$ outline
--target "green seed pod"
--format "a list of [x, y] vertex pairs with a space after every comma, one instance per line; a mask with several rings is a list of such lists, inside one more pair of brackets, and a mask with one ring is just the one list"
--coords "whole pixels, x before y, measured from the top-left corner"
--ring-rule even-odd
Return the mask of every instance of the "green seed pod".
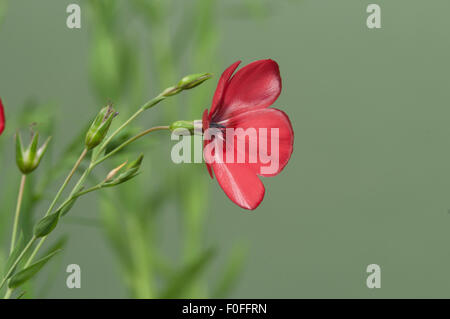
[[16, 162], [18, 167], [23, 174], [28, 174], [35, 170], [39, 165], [42, 158], [46, 151], [50, 141], [52, 137], [49, 137], [43, 145], [39, 149], [38, 146], [39, 133], [34, 133], [31, 139], [29, 146], [24, 150], [21, 138], [19, 131], [16, 135]]
[[109, 129], [114, 118], [117, 114], [111, 106], [107, 106], [102, 108], [96, 117], [88, 131], [86, 136], [85, 143], [87, 149], [92, 149], [99, 145], [103, 140], [108, 132]]

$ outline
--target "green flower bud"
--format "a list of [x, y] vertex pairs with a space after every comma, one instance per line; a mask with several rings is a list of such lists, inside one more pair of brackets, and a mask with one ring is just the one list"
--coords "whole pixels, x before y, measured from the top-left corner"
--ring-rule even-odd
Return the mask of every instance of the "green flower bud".
[[88, 131], [86, 136], [85, 143], [88, 150], [94, 148], [102, 142], [108, 132], [111, 125], [112, 121], [117, 114], [111, 106], [107, 106], [102, 108], [96, 117]]
[[163, 98], [169, 97], [177, 94], [184, 90], [192, 89], [212, 77], [212, 74], [206, 73], [197, 73], [199, 74], [194, 74], [188, 75], [184, 77], [180, 80], [176, 86], [168, 87], [159, 95]]
[[107, 177], [103, 183], [103, 187], [110, 187], [118, 185], [127, 181], [133, 178], [139, 174], [139, 170], [142, 163], [143, 157], [142, 153], [136, 160], [132, 162], [125, 168], [124, 172], [119, 175], [115, 178], [114, 178], [118, 173], [125, 165], [126, 163], [121, 164], [121, 165], [114, 169], [109, 173], [108, 173]]
[[181, 132], [187, 130], [192, 134], [198, 133], [201, 134], [202, 132], [202, 122], [199, 120], [191, 121], [187, 121], [181, 120], [179, 121], [173, 122], [169, 127], [169, 128], [172, 132], [176, 132], [178, 130]]
[[104, 181], [107, 182], [111, 180], [127, 163], [128, 162], [125, 162], [123, 163], [109, 172], [107, 176]]
[[139, 154], [141, 155], [134, 161], [129, 164], [127, 168], [129, 170], [133, 170], [137, 171], [140, 167], [142, 163], [144, 155], [143, 154]]
[[176, 87], [170, 87], [166, 89], [161, 93], [162, 96], [167, 97], [175, 95], [182, 91], [182, 88]]
[[43, 237], [47, 235], [52, 232], [57, 225], [60, 217], [60, 213], [56, 211], [56, 213], [51, 214], [43, 218], [35, 225], [33, 230], [34, 236], [38, 238]]
[[182, 120], [174, 122], [169, 126], [169, 128], [171, 131], [175, 131], [177, 129], [186, 129], [190, 131], [193, 131], [194, 129], [194, 122], [192, 121], [185, 121]]
[[23, 174], [28, 174], [35, 170], [39, 165], [42, 158], [46, 151], [50, 141], [52, 137], [49, 137], [43, 145], [39, 149], [37, 145], [38, 145], [39, 133], [33, 133], [29, 146], [24, 150], [20, 134], [21, 133], [17, 132], [16, 137], [16, 162], [18, 167]]
[[180, 82], [179, 82], [177, 86], [182, 89], [185, 90], [193, 88], [199, 85], [213, 76], [209, 73], [197, 73], [199, 74], [194, 74], [188, 75], [182, 78]]

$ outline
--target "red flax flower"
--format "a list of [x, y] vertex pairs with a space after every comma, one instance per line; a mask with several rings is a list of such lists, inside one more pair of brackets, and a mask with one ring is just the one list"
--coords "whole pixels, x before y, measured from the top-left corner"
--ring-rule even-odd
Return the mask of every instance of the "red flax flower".
[[[212, 179], [214, 173], [219, 184], [229, 198], [240, 207], [251, 210], [257, 208], [263, 199], [265, 192], [265, 187], [258, 176], [274, 176], [281, 172], [289, 161], [293, 148], [294, 133], [289, 118], [283, 111], [270, 107], [280, 95], [282, 87], [278, 64], [271, 59], [255, 61], [242, 68], [232, 76], [241, 61], [234, 63], [224, 71], [218, 83], [209, 112], [205, 110], [203, 114], [202, 125], [205, 133], [204, 150], [204, 158]], [[233, 134], [232, 138], [226, 135], [238, 129], [245, 130], [251, 128], [258, 132], [259, 143], [254, 148], [250, 144], [250, 136], [243, 134]], [[263, 170], [268, 164], [261, 156], [261, 152], [270, 153], [272, 160], [277, 160], [277, 165], [274, 170]], [[209, 138], [206, 133], [207, 129], [219, 131]], [[238, 156], [244, 156], [245, 162], [235, 161]], [[234, 161], [229, 161], [227, 157], [230, 150]], [[274, 153], [272, 146], [275, 142], [278, 146]], [[245, 148], [235, 147], [239, 141]], [[262, 137], [268, 142], [261, 144]], [[253, 156], [254, 160], [248, 160]]]
[[1, 98], [0, 99], [0, 136], [3, 133], [5, 125], [5, 120], [3, 104]]

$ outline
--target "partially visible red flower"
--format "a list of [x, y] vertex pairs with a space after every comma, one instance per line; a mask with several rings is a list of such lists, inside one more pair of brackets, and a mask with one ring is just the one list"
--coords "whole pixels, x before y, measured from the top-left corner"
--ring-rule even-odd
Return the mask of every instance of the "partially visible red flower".
[[[280, 110], [270, 107], [280, 95], [282, 86], [278, 64], [274, 61], [269, 59], [256, 61], [247, 65], [232, 75], [240, 63], [240, 61], [233, 64], [224, 71], [218, 83], [209, 112], [205, 109], [202, 121], [204, 131], [210, 128], [220, 129], [223, 135], [219, 142], [225, 144], [227, 128], [253, 128], [260, 131], [263, 129], [267, 130], [267, 140], [271, 140], [271, 128], [278, 128], [279, 136], [279, 151], [277, 157], [279, 165], [275, 172], [265, 173], [260, 168], [266, 165], [258, 156], [257, 162], [229, 163], [225, 160], [221, 162], [214, 160], [216, 154], [206, 152], [206, 148], [214, 139], [204, 141], [204, 155], [208, 170], [212, 178], [214, 173], [220, 186], [231, 200], [242, 208], [253, 210], [262, 202], [266, 189], [258, 176], [275, 176], [285, 167], [290, 158], [293, 148], [294, 133], [288, 116]], [[246, 145], [244, 157], [249, 158], [250, 147]], [[223, 152], [231, 146], [224, 145]], [[233, 149], [235, 157], [239, 150]], [[262, 145], [258, 144], [258, 154]], [[243, 143], [249, 144], [246, 139]]]
[[0, 136], [4, 130], [5, 124], [5, 120], [3, 104], [1, 98], [0, 99]]

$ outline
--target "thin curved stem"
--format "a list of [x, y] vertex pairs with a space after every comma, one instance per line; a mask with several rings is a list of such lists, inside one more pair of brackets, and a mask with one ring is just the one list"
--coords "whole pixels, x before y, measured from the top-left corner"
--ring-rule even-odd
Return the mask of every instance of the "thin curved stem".
[[5, 275], [0, 283], [0, 289], [3, 287], [9, 277], [12, 273], [15, 268], [25, 255], [32, 245], [33, 245], [37, 238], [33, 236], [31, 239], [24, 248], [21, 253], [17, 258], [16, 260], [11, 266]]
[[[76, 185], [74, 187], [68, 199], [61, 204], [60, 207], [62, 207], [72, 200], [83, 195], [98, 189], [97, 187], [93, 187], [80, 193], [75, 196], [73, 195], [77, 192], [85, 178], [87, 177], [92, 168], [90, 165], [85, 171], [78, 181]], [[28, 267], [32, 262], [35, 257], [45, 241], [48, 235], [43, 237], [42, 237], [39, 242], [36, 246], [25, 264], [24, 268]]]
[[13, 291], [13, 289], [12, 289], [8, 287], [8, 288], [4, 296], [4, 299], [9, 299]]
[[[95, 186], [87, 190], [86, 190], [74, 197], [74, 193], [78, 192], [86, 178], [89, 175], [93, 168], [108, 158], [112, 155], [125, 147], [140, 138], [152, 132], [162, 130], [168, 130], [170, 126], [156, 126], [158, 127], [153, 127], [142, 132], [131, 138], [123, 143], [111, 152], [105, 156], [98, 160], [90, 164], [80, 178], [77, 183], [74, 187], [69, 197], [61, 206], [67, 204], [71, 200], [75, 198], [97, 189], [99, 189]], [[26, 262], [25, 267], [29, 266], [42, 246], [48, 236], [43, 236], [40, 240], [34, 249], [32, 253]]]
[[[82, 175], [72, 190], [68, 200], [78, 191], [93, 168], [101, 162], [113, 154], [110, 153], [98, 161], [96, 161], [96, 157], [102, 152], [113, 138], [145, 110], [157, 104], [167, 97], [161, 94], [146, 103], [125, 122], [108, 137], [101, 145], [98, 152], [91, 158], [91, 163]], [[85, 148], [69, 174], [56, 195], [45, 215], [46, 216], [50, 214], [57, 202], [63, 191], [86, 155], [88, 150]], [[10, 274], [37, 239], [36, 237], [33, 237], [23, 250], [0, 284], [0, 289], [2, 288]], [[168, 129], [168, 126], [162, 126], [160, 127], [152, 128], [139, 134], [125, 142], [113, 151], [115, 153], [124, 147], [141, 137], [153, 131], [157, 130]], [[47, 236], [42, 237], [25, 264], [25, 268], [29, 266], [47, 238]], [[7, 295], [10, 295], [12, 291], [7, 291]]]
[[24, 266], [24, 269], [28, 267], [32, 262], [34, 258], [40, 249], [44, 242], [47, 237], [48, 236], [45, 236], [41, 238], [39, 242], [34, 249], [32, 253], [28, 259]]
[[169, 130], [169, 126], [157, 126], [148, 129], [138, 134], [124, 142], [112, 151], [103, 157], [93, 163], [93, 166], [96, 166], [116, 153], [133, 142], [142, 137], [152, 132], [162, 130]]
[[[72, 195], [65, 201], [59, 206], [61, 208], [68, 204], [71, 201], [88, 193], [92, 192], [101, 188], [101, 185], [97, 185], [95, 186], [76, 194], [77, 195]], [[45, 241], [47, 237], [48, 236], [43, 236], [45, 237], [42, 237], [30, 256], [27, 261], [24, 267], [25, 268], [29, 266], [38, 252]]]
[[71, 171], [58, 191], [56, 195], [48, 209], [44, 217], [50, 214], [57, 202], [62, 193], [66, 187], [73, 176], [75, 172], [85, 157], [88, 151], [87, 148], [85, 148], [76, 162]]
[[112, 139], [122, 130], [128, 125], [145, 110], [142, 108], [141, 108], [135, 113], [125, 122], [118, 128], [108, 137], [106, 139], [101, 145], [99, 150], [98, 153], [99, 155], [103, 151]]
[[106, 139], [101, 145], [97, 154], [101, 154], [112, 139], [121, 131], [143, 112], [157, 104], [166, 98], [166, 96], [160, 94], [156, 97], [150, 100], [142, 106], [125, 122], [118, 128], [108, 137]]
[[[76, 162], [60, 188], [57, 193], [55, 197], [49, 207], [45, 215], [46, 216], [50, 214], [57, 202], [59, 198], [71, 179], [87, 153], [87, 149], [85, 148]], [[3, 279], [0, 285], [0, 289], [3, 286], [7, 279], [10, 274], [20, 261], [35, 241], [36, 241], [37, 237], [33, 237], [18, 257], [13, 265]], [[46, 237], [43, 237], [33, 251], [32, 255], [29, 258], [26, 263], [25, 268], [30, 265], [33, 259], [39, 250], [43, 243]], [[11, 294], [12, 291], [8, 290], [5, 296], [6, 297]]]
[[[45, 215], [46, 216], [50, 214], [57, 202], [59, 198], [73, 176], [75, 172], [79, 166], [86, 155], [88, 150], [85, 148], [76, 162], [60, 188], [57, 193], [55, 197], [49, 207]], [[33, 237], [24, 249], [16, 260], [16, 261], [3, 279], [0, 285], [0, 289], [5, 283], [7, 278], [20, 261], [24, 256], [25, 254], [30, 248], [37, 238]], [[30, 265], [33, 259], [39, 250], [43, 243], [46, 237], [43, 237], [33, 251], [32, 255], [28, 259], [26, 263], [25, 268]], [[11, 294], [12, 291], [7, 290], [5, 297]]]
[[26, 175], [22, 174], [20, 186], [17, 201], [16, 209], [14, 219], [10, 249], [10, 256], [13, 251], [15, 247], [16, 242], [19, 219], [21, 207], [23, 196], [26, 180]]

